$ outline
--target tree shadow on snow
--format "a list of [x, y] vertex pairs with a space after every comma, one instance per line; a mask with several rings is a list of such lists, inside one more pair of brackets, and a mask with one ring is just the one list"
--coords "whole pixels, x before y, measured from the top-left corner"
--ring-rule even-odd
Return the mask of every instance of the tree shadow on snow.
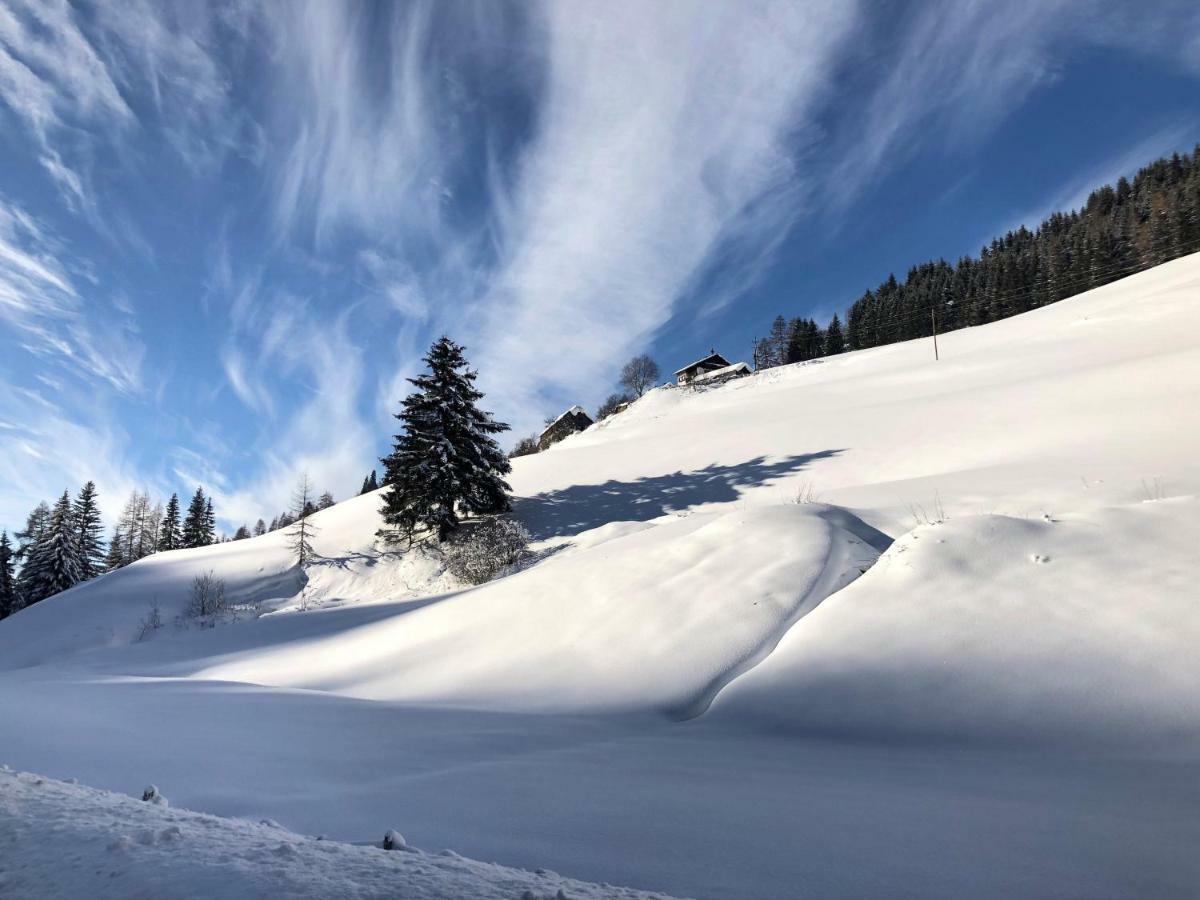
[[514, 514], [537, 540], [575, 534], [612, 522], [625, 521], [646, 521], [702, 504], [730, 502], [738, 499], [742, 489], [764, 485], [802, 470], [812, 462], [837, 456], [845, 450], [827, 450], [814, 453], [795, 455], [769, 462], [764, 455], [736, 465], [711, 465], [699, 470], [646, 477], [627, 482], [609, 481], [600, 484], [578, 485], [514, 500]]

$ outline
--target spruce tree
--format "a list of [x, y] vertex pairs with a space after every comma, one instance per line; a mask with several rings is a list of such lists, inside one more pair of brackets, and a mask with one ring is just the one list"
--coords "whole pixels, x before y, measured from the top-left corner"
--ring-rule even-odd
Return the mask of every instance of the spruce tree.
[[104, 563], [105, 571], [112, 571], [127, 565], [131, 560], [127, 559], [123, 551], [124, 543], [124, 534], [118, 526], [114, 531]]
[[168, 502], [160, 525], [157, 549], [161, 551], [168, 551], [180, 548], [183, 544], [180, 516], [180, 507], [178, 495], [173, 493]]
[[259, 518], [254, 526], [253, 533], [254, 536], [261, 536], [267, 532], [267, 527], [263, 519]]
[[203, 545], [206, 546], [217, 542], [217, 534], [216, 530], [215, 519], [211, 497], [206, 499], [203, 523], [203, 532], [204, 536]]
[[493, 436], [509, 429], [475, 405], [484, 395], [473, 386], [478, 374], [470, 370], [461, 347], [445, 336], [435, 341], [425, 359], [430, 372], [408, 380], [417, 389], [402, 402], [402, 411], [395, 416], [403, 423], [403, 431], [395, 436], [393, 452], [382, 460], [385, 470], [382, 515], [386, 527], [380, 534], [389, 541], [410, 540], [418, 528], [430, 528], [440, 543], [459, 526], [459, 511], [478, 514], [508, 510], [508, 484], [502, 479], [512, 468]]
[[15, 557], [19, 560], [25, 558], [29, 550], [40, 540], [48, 525], [51, 517], [51, 507], [44, 501], [28, 514], [25, 528], [14, 533], [17, 543]]
[[200, 547], [206, 545], [206, 500], [202, 488], [198, 487], [189, 505], [182, 527], [182, 546], [188, 548]]
[[832, 318], [826, 331], [824, 340], [823, 355], [830, 356], [842, 353], [845, 349], [845, 341], [840, 320], [836, 313]]
[[65, 491], [52, 510], [50, 520], [41, 538], [30, 550], [22, 567], [17, 586], [26, 607], [74, 586], [80, 581], [80, 561], [74, 521], [69, 493]]
[[0, 620], [17, 612], [20, 607], [18, 600], [14, 570], [14, 550], [6, 531], [0, 531]]
[[327, 509], [336, 504], [332, 494], [328, 491], [324, 491], [320, 496], [317, 502], [317, 511]]
[[79, 552], [80, 576], [82, 580], [88, 580], [102, 573], [105, 569], [104, 529], [97, 503], [97, 492], [95, 483], [89, 480], [81, 490], [74, 504], [73, 513], [76, 529], [76, 539]]

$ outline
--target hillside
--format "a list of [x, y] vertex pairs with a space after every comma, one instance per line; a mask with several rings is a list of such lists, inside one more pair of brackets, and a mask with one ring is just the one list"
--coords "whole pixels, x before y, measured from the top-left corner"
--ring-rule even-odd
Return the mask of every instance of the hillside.
[[[1191, 847], [1199, 837], [1200, 630], [1193, 571], [1200, 531], [1200, 256], [1190, 256], [1033, 312], [943, 336], [936, 364], [928, 341], [912, 341], [776, 369], [700, 392], [661, 387], [612, 418], [514, 465], [515, 514], [536, 538], [536, 559], [520, 571], [477, 588], [456, 584], [431, 553], [381, 553], [375, 545], [377, 496], [356, 497], [315, 515], [317, 563], [298, 573], [279, 533], [214, 547], [157, 554], [0, 622], [0, 738], [6, 763], [116, 791], [151, 780], [188, 807], [221, 815], [274, 818], [293, 830], [358, 841], [393, 823], [420, 846], [450, 846], [470, 856], [699, 897], [853, 896], [903, 884], [914, 896], [1010, 895], [1183, 896], [1200, 875]], [[192, 577], [211, 570], [224, 581], [241, 619], [209, 629], [177, 626]], [[143, 634], [152, 605], [165, 626]]]

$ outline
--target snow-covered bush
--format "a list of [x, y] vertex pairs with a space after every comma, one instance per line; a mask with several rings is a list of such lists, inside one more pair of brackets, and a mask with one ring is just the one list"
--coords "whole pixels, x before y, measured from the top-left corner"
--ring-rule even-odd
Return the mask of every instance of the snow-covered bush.
[[165, 807], [169, 805], [167, 800], [155, 785], [151, 784], [144, 789], [142, 797], [143, 801], [152, 803], [156, 805]]
[[224, 581], [216, 576], [213, 570], [196, 576], [193, 580], [188, 604], [184, 612], [185, 618], [197, 621], [208, 626], [214, 625], [218, 620], [233, 613], [232, 607], [226, 597]]
[[488, 518], [464, 525], [456, 536], [441, 548], [447, 570], [456, 577], [472, 584], [481, 584], [491, 579], [505, 569], [521, 561], [526, 555], [530, 536], [523, 526], [510, 519]]
[[393, 828], [385, 832], [382, 844], [383, 849], [388, 850], [402, 850], [408, 848], [405, 839], [401, 833]]

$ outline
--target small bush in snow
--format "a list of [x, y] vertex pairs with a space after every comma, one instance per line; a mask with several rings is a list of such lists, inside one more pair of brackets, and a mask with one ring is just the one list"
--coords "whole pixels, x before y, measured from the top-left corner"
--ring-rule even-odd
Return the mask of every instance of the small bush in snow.
[[185, 617], [211, 626], [224, 616], [232, 614], [232, 609], [225, 595], [225, 586], [223, 580], [216, 577], [213, 571], [197, 575], [192, 584], [190, 597], [185, 612]]
[[152, 803], [164, 807], [168, 806], [168, 801], [159, 791], [155, 785], [151, 784], [144, 789], [142, 797], [143, 801]]
[[388, 850], [398, 850], [407, 848], [406, 841], [401, 833], [394, 829], [390, 829], [385, 832], [382, 844], [383, 849]]
[[489, 518], [464, 525], [453, 540], [443, 545], [441, 549], [447, 570], [456, 577], [472, 584], [481, 584], [491, 579], [505, 569], [518, 563], [526, 556], [530, 535], [519, 523], [509, 519]]
[[162, 620], [159, 606], [157, 602], [150, 605], [150, 608], [139, 624], [138, 642], [144, 641], [153, 635], [153, 633], [162, 627]]

